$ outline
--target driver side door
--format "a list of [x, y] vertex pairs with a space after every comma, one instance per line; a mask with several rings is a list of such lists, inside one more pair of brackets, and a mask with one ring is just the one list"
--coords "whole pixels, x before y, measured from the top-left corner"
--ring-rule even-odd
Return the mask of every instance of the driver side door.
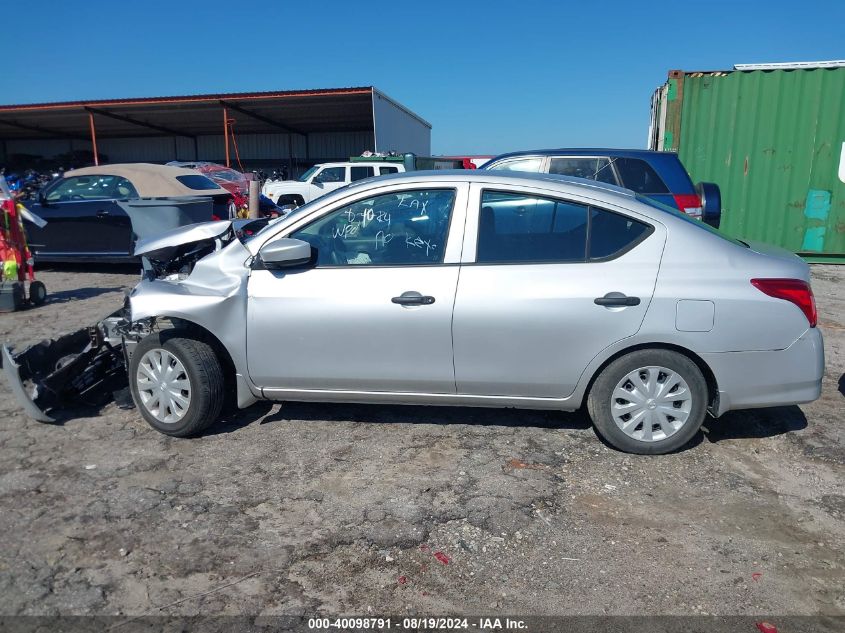
[[291, 237], [311, 243], [315, 259], [311, 266], [297, 269], [251, 271], [248, 293], [247, 355], [250, 378], [270, 396], [283, 398], [296, 391], [399, 392], [453, 394], [455, 390], [451, 326], [458, 277], [468, 186], [462, 183], [444, 187], [395, 190], [346, 203], [314, 218], [307, 218], [277, 237]]
[[311, 184], [311, 200], [315, 199], [330, 192], [346, 185], [349, 181], [347, 174], [347, 167], [339, 166], [334, 167], [323, 167], [313, 178]]
[[33, 207], [32, 211], [48, 222], [41, 228], [31, 225], [27, 225], [30, 247], [38, 258], [128, 257], [131, 238], [131, 225], [128, 217], [114, 201], [116, 197], [127, 198], [136, 196], [134, 188], [125, 178], [109, 175], [89, 175], [64, 178], [56, 182], [46, 190], [39, 205]]

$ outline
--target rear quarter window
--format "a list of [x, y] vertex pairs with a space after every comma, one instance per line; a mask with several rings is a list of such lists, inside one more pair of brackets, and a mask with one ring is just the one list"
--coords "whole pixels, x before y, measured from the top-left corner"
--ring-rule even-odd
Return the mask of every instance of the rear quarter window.
[[640, 159], [619, 157], [614, 162], [621, 181], [622, 186], [641, 194], [662, 194], [669, 193], [669, 189], [654, 169], [645, 161]]
[[588, 259], [591, 261], [608, 259], [616, 257], [633, 248], [652, 233], [654, 227], [629, 217], [602, 209], [590, 207], [590, 216], [588, 250]]

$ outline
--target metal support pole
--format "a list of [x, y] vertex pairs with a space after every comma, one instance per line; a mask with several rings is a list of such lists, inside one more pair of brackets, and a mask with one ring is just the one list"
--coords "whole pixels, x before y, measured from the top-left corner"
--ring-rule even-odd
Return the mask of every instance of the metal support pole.
[[99, 165], [98, 151], [97, 147], [96, 134], [93, 113], [89, 112], [89, 123], [93, 153], [95, 167]]
[[228, 112], [226, 107], [223, 107], [224, 133], [225, 155], [225, 165], [230, 168], [229, 138], [229, 129]]
[[248, 192], [249, 194], [249, 206], [248, 210], [249, 218], [259, 218], [259, 187], [260, 183], [256, 180], [251, 180], [248, 182], [249, 188]]

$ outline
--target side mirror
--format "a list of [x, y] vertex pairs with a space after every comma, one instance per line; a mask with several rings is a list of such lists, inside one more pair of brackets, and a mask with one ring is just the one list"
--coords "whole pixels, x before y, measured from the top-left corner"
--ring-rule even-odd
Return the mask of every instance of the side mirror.
[[701, 199], [702, 211], [701, 221], [715, 228], [719, 228], [721, 220], [721, 199], [720, 188], [714, 183], [701, 182], [696, 185], [696, 192]]
[[260, 262], [267, 268], [280, 268], [300, 266], [309, 263], [312, 258], [312, 248], [309, 243], [301, 240], [290, 238], [281, 238], [264, 245], [259, 252]]
[[318, 187], [323, 188], [324, 185], [322, 180], [319, 180], [315, 178], [316, 179], [312, 180], [312, 184]]

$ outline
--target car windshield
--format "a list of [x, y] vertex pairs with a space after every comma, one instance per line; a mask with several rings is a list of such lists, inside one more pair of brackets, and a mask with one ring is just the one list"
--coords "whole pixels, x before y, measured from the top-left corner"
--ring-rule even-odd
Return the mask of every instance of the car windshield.
[[667, 205], [647, 196], [640, 194], [636, 194], [636, 199], [652, 207], [668, 213], [683, 220], [684, 221], [718, 236], [734, 244], [749, 248], [748, 244], [740, 240], [731, 237], [719, 230], [707, 224], [700, 220], [695, 219], [673, 207]]
[[261, 235], [274, 226], [281, 220], [286, 220], [294, 219], [305, 213], [309, 212], [315, 204], [315, 202], [323, 203], [325, 199], [321, 199], [307, 203], [277, 218], [272, 219], [258, 231], [253, 232], [248, 235], [238, 235], [242, 242], [242, 243], [246, 243]]
[[298, 181], [303, 182], [307, 181], [314, 173], [319, 167], [315, 165], [309, 169], [298, 178]]

